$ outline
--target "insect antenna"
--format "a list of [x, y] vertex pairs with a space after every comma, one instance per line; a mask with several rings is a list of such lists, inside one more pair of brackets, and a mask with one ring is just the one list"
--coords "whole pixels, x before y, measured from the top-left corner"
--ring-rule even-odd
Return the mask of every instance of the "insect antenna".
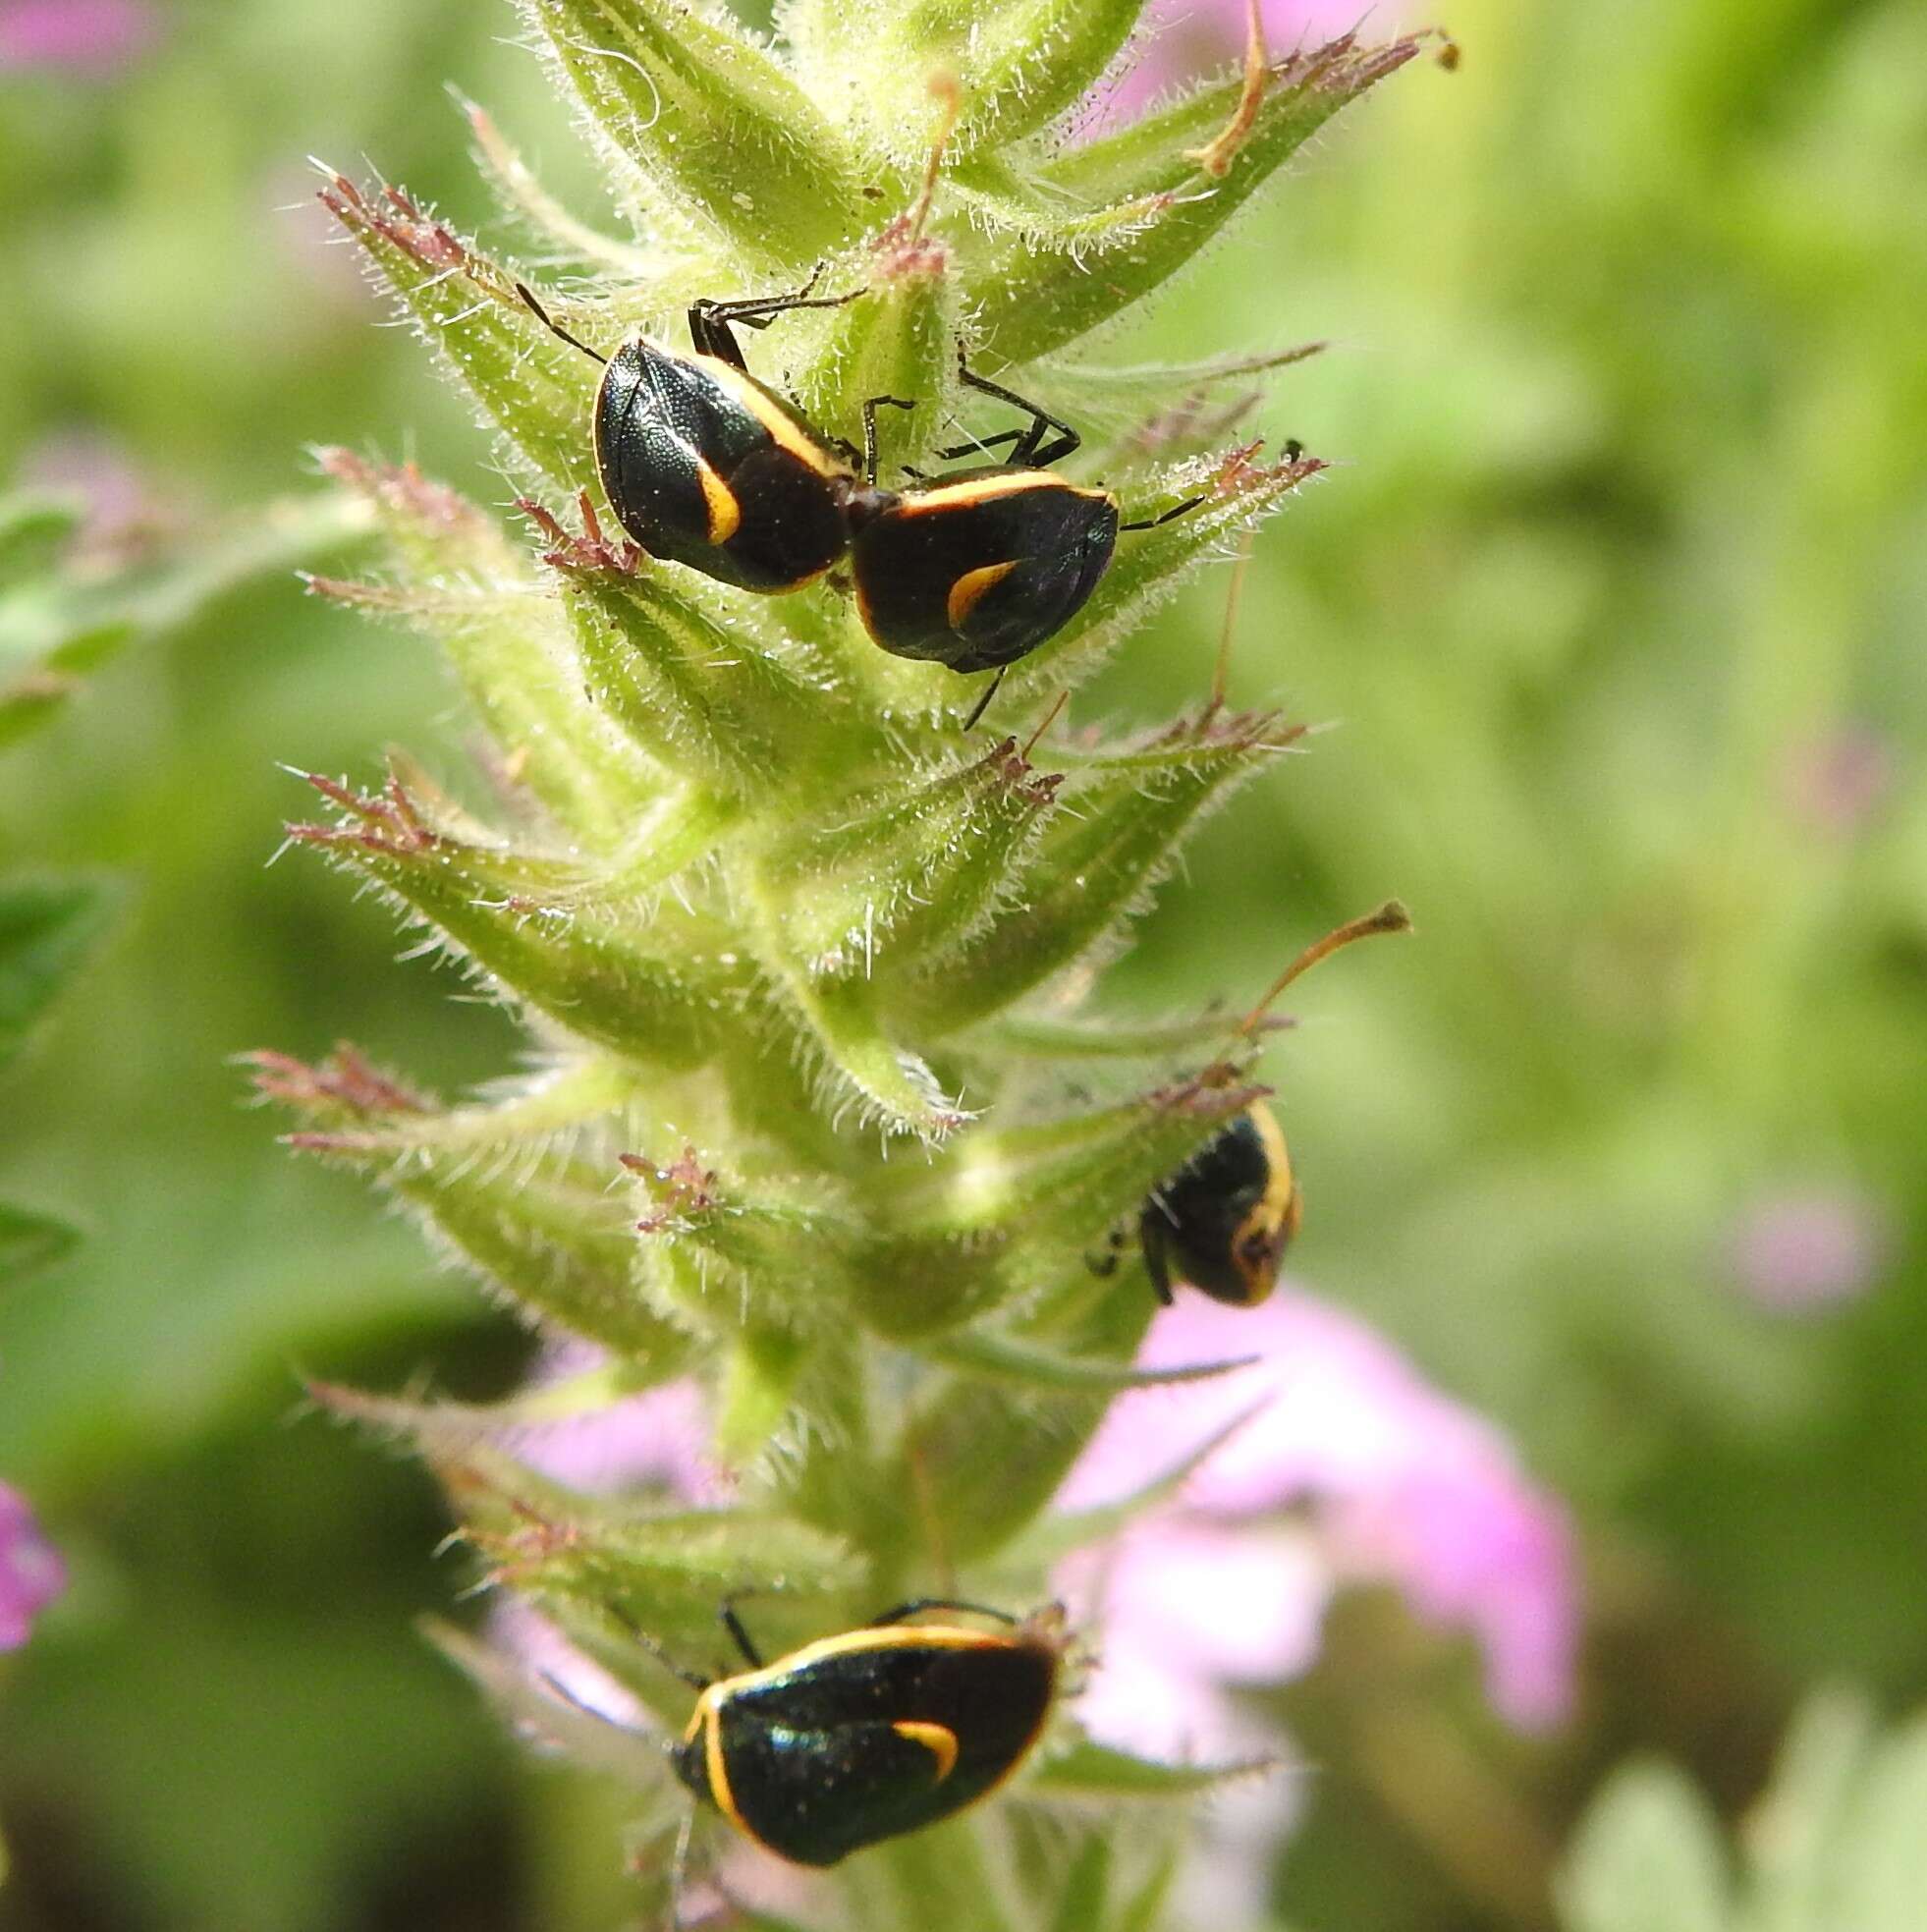
[[554, 321], [540, 302], [526, 285], [519, 281], [515, 285], [516, 291], [522, 302], [541, 323], [560, 339], [577, 349], [599, 364], [606, 365], [608, 359], [589, 347], [571, 332]]
[[1058, 696], [1024, 745], [1019, 754], [1020, 758], [1027, 763], [1032, 752], [1069, 702], [1071, 691], [1067, 687], [1059, 692]]
[[619, 1626], [646, 1652], [675, 1677], [699, 1692], [709, 1689], [714, 1680], [689, 1671], [678, 1663], [655, 1638], [646, 1633], [620, 1605], [605, 1601], [599, 1607], [608, 1618]]
[[1248, 532], [1244, 538], [1230, 580], [1221, 635], [1209, 700], [1204, 714], [1206, 720], [1213, 719], [1224, 706], [1232, 652], [1241, 598], [1252, 556], [1252, 537]]
[[1234, 1031], [1233, 1038], [1249, 1040], [1261, 1023], [1270, 1006], [1292, 983], [1323, 960], [1358, 940], [1380, 934], [1410, 932], [1414, 922], [1403, 903], [1393, 899], [1367, 914], [1347, 921], [1304, 948], [1277, 978]]

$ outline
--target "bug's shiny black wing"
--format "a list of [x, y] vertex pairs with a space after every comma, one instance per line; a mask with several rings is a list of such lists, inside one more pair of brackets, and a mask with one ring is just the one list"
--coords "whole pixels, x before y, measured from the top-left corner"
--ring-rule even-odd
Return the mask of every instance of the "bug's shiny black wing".
[[1215, 1298], [1241, 1305], [1251, 1300], [1250, 1286], [1237, 1264], [1237, 1241], [1246, 1222], [1273, 1184], [1273, 1167], [1256, 1124], [1248, 1111], [1230, 1123], [1148, 1199], [1143, 1210], [1140, 1232], [1153, 1280], [1175, 1275]]
[[735, 575], [725, 580], [755, 590], [793, 588], [821, 574], [843, 556], [850, 537], [838, 497], [820, 472], [789, 450], [772, 442], [740, 461], [725, 478], [741, 507], [741, 526], [722, 548]]
[[739, 1821], [759, 1844], [792, 1862], [820, 1867], [834, 1864], [856, 1849], [947, 1816], [965, 1800], [949, 1799], [939, 1758], [925, 1743], [876, 1720], [817, 1732], [770, 1724], [727, 1710], [721, 1715], [731, 1797]]
[[903, 497], [858, 528], [851, 553], [859, 606], [866, 627], [879, 646], [899, 656], [938, 661], [964, 673], [991, 669], [1020, 659], [1057, 632], [1086, 600], [1110, 562], [1119, 529], [1116, 502], [1105, 492], [1083, 489], [1029, 469], [994, 467], [967, 471]]
[[[947, 1818], [971, 1803], [1010, 1772], [1036, 1739], [1048, 1713], [1057, 1676], [1057, 1652], [1043, 1645], [1019, 1641], [960, 1642], [940, 1634], [883, 1631], [744, 1687], [721, 1700], [717, 1714], [732, 1801], [743, 1826], [770, 1849], [800, 1863], [830, 1864], [862, 1846]], [[930, 1741], [937, 1733], [955, 1741], [952, 1761]]]
[[837, 561], [849, 539], [838, 496], [821, 469], [797, 452], [813, 444], [812, 434], [769, 392], [743, 373], [665, 353], [643, 339], [627, 342], [609, 361], [596, 403], [593, 434], [604, 492], [627, 533], [650, 555], [681, 563], [715, 579], [753, 590], [784, 589], [802, 581]]

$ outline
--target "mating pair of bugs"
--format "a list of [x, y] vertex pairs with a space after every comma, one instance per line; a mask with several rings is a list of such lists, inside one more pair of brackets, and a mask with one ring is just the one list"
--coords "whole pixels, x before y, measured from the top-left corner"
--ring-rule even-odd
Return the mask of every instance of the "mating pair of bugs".
[[881, 649], [965, 674], [1007, 668], [1058, 632], [1089, 597], [1111, 561], [1120, 530], [1147, 529], [1198, 507], [1200, 496], [1140, 522], [1122, 523], [1117, 496], [1047, 473], [1082, 442], [1072, 426], [959, 361], [964, 384], [1026, 412], [1026, 425], [938, 452], [944, 462], [1008, 443], [1008, 460], [930, 478], [911, 470], [911, 487], [893, 491], [878, 484], [876, 414], [880, 408], [913, 409], [915, 401], [880, 395], [862, 404], [863, 449], [823, 436], [790, 400], [748, 373], [734, 328], [761, 328], [789, 310], [840, 306], [866, 292], [813, 298], [813, 280], [795, 294], [737, 302], [697, 301], [688, 312], [693, 354], [684, 355], [634, 334], [606, 358], [554, 321], [527, 287], [517, 284], [521, 300], [554, 333], [604, 366], [593, 409], [593, 442], [602, 488], [622, 527], [644, 551], [746, 590], [773, 594], [798, 588], [847, 559], [861, 621]]

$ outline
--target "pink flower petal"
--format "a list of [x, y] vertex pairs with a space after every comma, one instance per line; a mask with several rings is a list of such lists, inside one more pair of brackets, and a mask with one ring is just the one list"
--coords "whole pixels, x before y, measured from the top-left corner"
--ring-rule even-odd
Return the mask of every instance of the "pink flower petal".
[[1853, 1298], [1866, 1290], [1878, 1270], [1885, 1242], [1881, 1219], [1870, 1200], [1852, 1187], [1808, 1186], [1776, 1190], [1745, 1209], [1733, 1237], [1734, 1274], [1740, 1291], [1761, 1306], [1782, 1314], [1810, 1313]]
[[[1310, 1297], [1284, 1290], [1256, 1310], [1236, 1310], [1187, 1295], [1156, 1318], [1138, 1361], [1162, 1368], [1260, 1351], [1260, 1363], [1210, 1382], [1129, 1396], [1116, 1404], [1061, 1491], [1059, 1508], [1075, 1510], [1118, 1501], [1181, 1466], [1229, 1424], [1239, 1425], [1184, 1480], [1178, 1510], [1233, 1535], [1258, 1535], [1255, 1519], [1308, 1507], [1333, 1576], [1397, 1583], [1418, 1614], [1442, 1626], [1467, 1628], [1481, 1644], [1493, 1705], [1521, 1729], [1556, 1723], [1569, 1706], [1577, 1633], [1573, 1549], [1563, 1510], [1525, 1480], [1503, 1434], [1433, 1388], [1368, 1325]], [[1200, 1591], [1218, 1625], [1206, 1640], [1168, 1595], [1182, 1587], [1186, 1557], [1174, 1544], [1164, 1590], [1155, 1559], [1137, 1589], [1160, 1621], [1158, 1635], [1135, 1635], [1136, 1612], [1122, 1589], [1106, 1593], [1105, 1613], [1126, 1618], [1127, 1656], [1141, 1650], [1180, 1674], [1285, 1678], [1305, 1667], [1311, 1646], [1271, 1627], [1278, 1600], [1262, 1586]], [[1147, 1535], [1171, 1533], [1176, 1510], [1127, 1532], [1118, 1562], [1139, 1563]], [[1203, 1565], [1232, 1579], [1222, 1552]], [[1145, 1694], [1170, 1701], [1175, 1694], [1164, 1684]]]
[[654, 1727], [654, 1720], [626, 1685], [578, 1647], [551, 1621], [523, 1599], [506, 1592], [498, 1596], [489, 1614], [489, 1635], [496, 1647], [522, 1664], [531, 1676], [549, 1680], [579, 1706], [618, 1725], [645, 1731]]
[[1262, 1754], [1274, 1744], [1223, 1692], [1227, 1681], [1268, 1682], [1299, 1674], [1314, 1660], [1331, 1580], [1329, 1567], [1305, 1535], [1286, 1529], [1229, 1528], [1166, 1513], [1132, 1527], [1112, 1545], [1078, 1552], [1058, 1570], [1053, 1585], [1072, 1608], [1074, 1620], [1101, 1631], [1101, 1656], [1077, 1704], [1078, 1717], [1092, 1735], [1119, 1747], [1156, 1756], [1221, 1761]]
[[0, 1650], [16, 1649], [28, 1640], [35, 1617], [62, 1592], [67, 1580], [65, 1563], [41, 1530], [24, 1496], [0, 1481]]
[[[681, 1501], [700, 1507], [725, 1503], [734, 1491], [728, 1475], [709, 1456], [709, 1421], [706, 1396], [693, 1377], [684, 1377], [564, 1419], [519, 1428], [514, 1435], [514, 1451], [531, 1466], [561, 1482], [588, 1491], [657, 1486]], [[538, 1374], [538, 1383], [547, 1384], [595, 1369], [605, 1357], [590, 1346], [572, 1342], [553, 1349]]]
[[158, 38], [158, 21], [152, 9], [134, 0], [0, 0], [0, 72], [54, 68], [105, 79], [137, 62]]
[[[1212, 73], [1223, 71], [1242, 54], [1246, 32], [1246, 0], [1152, 0], [1129, 43], [1122, 66], [1092, 91], [1079, 132], [1087, 136], [1109, 132], [1139, 117], [1160, 99]], [[1369, 7], [1356, 0], [1263, 0], [1261, 11], [1268, 48], [1275, 59], [1320, 44], [1355, 28], [1389, 35], [1397, 31], [1403, 5]]]

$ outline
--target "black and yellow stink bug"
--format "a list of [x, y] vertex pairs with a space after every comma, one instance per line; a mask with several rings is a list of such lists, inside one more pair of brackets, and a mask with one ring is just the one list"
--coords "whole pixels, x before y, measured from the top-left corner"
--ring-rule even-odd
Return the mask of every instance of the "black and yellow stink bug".
[[[941, 663], [961, 674], [1006, 669], [1055, 635], [1086, 601], [1110, 565], [1120, 531], [1148, 529], [1196, 509], [1204, 498], [1191, 498], [1151, 519], [1124, 523], [1115, 493], [1050, 475], [1047, 469], [1081, 446], [1079, 433], [1036, 405], [960, 364], [964, 384], [1023, 409], [1032, 420], [1024, 427], [938, 453], [947, 461], [1008, 441], [1011, 460], [917, 480], [917, 487], [897, 494], [872, 489], [852, 502], [852, 571], [860, 616], [874, 642], [893, 655]], [[994, 683], [969, 721], [981, 715]]]
[[[1137, 1216], [1137, 1235], [1147, 1274], [1160, 1302], [1171, 1304], [1174, 1284], [1187, 1284], [1225, 1304], [1249, 1308], [1265, 1300], [1276, 1286], [1285, 1254], [1302, 1225], [1303, 1201], [1283, 1132], [1264, 1098], [1253, 1099], [1145, 1199]], [[1348, 921], [1301, 951], [1235, 1030], [1235, 1038], [1247, 1042], [1260, 1030], [1272, 1002], [1309, 967], [1361, 937], [1410, 930], [1410, 914], [1394, 900], [1366, 915]], [[1112, 1274], [1128, 1236], [1120, 1228], [1109, 1239], [1110, 1253], [1088, 1262], [1094, 1274]], [[1236, 1064], [1224, 1060], [1198, 1077], [1200, 1085], [1224, 1086], [1239, 1077]]]
[[[672, 1762], [683, 1784], [751, 1841], [791, 1862], [821, 1868], [872, 1844], [939, 1822], [976, 1802], [1013, 1773], [1036, 1742], [1050, 1714], [1069, 1642], [1062, 1606], [1049, 1605], [1019, 1622], [1002, 1612], [948, 1599], [919, 1599], [898, 1606], [867, 1627], [820, 1639], [765, 1665], [732, 1609], [722, 1616], [750, 1668], [711, 1682], [680, 1672], [700, 1693]], [[1000, 1630], [908, 1621], [929, 1611], [968, 1611], [1009, 1627]]]
[[517, 285], [523, 304], [558, 336], [604, 365], [593, 409], [593, 445], [602, 488], [623, 529], [646, 552], [753, 592], [778, 592], [799, 587], [841, 560], [850, 545], [848, 499], [861, 487], [853, 449], [826, 441], [789, 400], [748, 373], [733, 327], [761, 327], [790, 310], [840, 305], [863, 292], [815, 299], [811, 283], [794, 294], [741, 302], [698, 301], [688, 311], [693, 354], [679, 354], [639, 334], [630, 336], [606, 359], [552, 320], [529, 289]]
[[1139, 1241], [1152, 1287], [1163, 1303], [1171, 1303], [1173, 1277], [1227, 1304], [1251, 1307], [1268, 1297], [1276, 1284], [1284, 1256], [1301, 1222], [1302, 1205], [1284, 1137], [1271, 1109], [1260, 1099], [1245, 1109], [1147, 1199], [1139, 1215]]

